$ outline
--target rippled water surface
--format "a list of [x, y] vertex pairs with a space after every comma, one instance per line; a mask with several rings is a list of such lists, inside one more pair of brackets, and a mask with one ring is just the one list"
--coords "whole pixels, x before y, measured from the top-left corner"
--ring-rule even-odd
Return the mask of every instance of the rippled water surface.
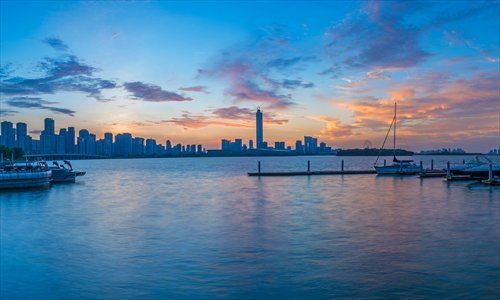
[[[441, 179], [366, 175], [256, 178], [245, 174], [256, 169], [257, 161], [261, 159], [263, 171], [286, 170], [304, 170], [309, 158], [313, 169], [339, 169], [342, 157], [255, 158], [144, 159], [73, 161], [74, 168], [88, 172], [77, 184], [54, 185], [51, 189], [0, 193], [1, 234], [0, 293], [1, 299], [52, 299], [229, 298], [413, 298], [494, 298], [500, 296], [500, 188], [468, 182], [445, 183]], [[374, 158], [344, 157], [346, 169], [363, 169], [371, 167]], [[433, 157], [435, 167], [443, 167], [447, 160], [461, 163], [462, 157]], [[429, 167], [431, 157], [415, 157]]]

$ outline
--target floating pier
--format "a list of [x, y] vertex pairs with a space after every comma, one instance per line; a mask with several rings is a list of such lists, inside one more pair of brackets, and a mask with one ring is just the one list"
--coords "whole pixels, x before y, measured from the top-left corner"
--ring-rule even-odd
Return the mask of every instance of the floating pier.
[[372, 174], [376, 174], [376, 170], [344, 170], [344, 162], [342, 159], [341, 170], [331, 170], [315, 171], [311, 171], [311, 165], [308, 159], [307, 166], [307, 171], [295, 171], [273, 172], [261, 172], [261, 161], [258, 162], [258, 172], [249, 172], [247, 176], [301, 176], [324, 175], [355, 175]]
[[337, 170], [326, 170], [324, 171], [307, 171], [277, 172], [252, 172], [248, 173], [248, 176], [298, 176], [321, 175], [353, 175], [372, 174], [376, 174], [376, 170], [351, 170], [347, 171], [347, 170], [343, 171]]
[[424, 171], [417, 174], [417, 177], [422, 178], [433, 178], [444, 177], [448, 174], [444, 171], [440, 170], [424, 170]]

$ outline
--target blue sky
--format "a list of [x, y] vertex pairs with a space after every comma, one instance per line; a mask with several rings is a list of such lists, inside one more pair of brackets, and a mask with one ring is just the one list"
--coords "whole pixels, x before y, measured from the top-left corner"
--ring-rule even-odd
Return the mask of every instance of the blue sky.
[[314, 135], [335, 147], [361, 147], [366, 140], [379, 145], [391, 120], [393, 102], [398, 101], [401, 113], [399, 122], [401, 146], [416, 150], [440, 147], [461, 147], [471, 151], [484, 151], [498, 146], [500, 3], [496, 1], [409, 1], [272, 1], [145, 1], [1, 1], [0, 47], [2, 74], [0, 119], [26, 122], [31, 130], [41, 129], [45, 117], [55, 118], [57, 127], [73, 126], [88, 129], [100, 135], [107, 131], [115, 133], [129, 132], [137, 136], [157, 138], [161, 142], [168, 138], [181, 143], [201, 142], [210, 147], [217, 146], [221, 138], [254, 138], [253, 113], [261, 105], [266, 115], [265, 139], [270, 142], [282, 140], [291, 143], [305, 135]]

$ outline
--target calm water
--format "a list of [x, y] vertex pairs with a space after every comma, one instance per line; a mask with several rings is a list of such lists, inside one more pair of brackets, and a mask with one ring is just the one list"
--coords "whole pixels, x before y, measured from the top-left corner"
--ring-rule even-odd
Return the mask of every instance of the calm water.
[[[446, 183], [439, 179], [418, 179], [414, 177], [378, 177], [373, 175], [261, 178], [247, 177], [246, 172], [256, 170], [257, 160], [261, 160], [263, 170], [304, 170], [309, 158], [313, 169], [339, 169], [341, 157], [290, 157], [286, 158], [223, 158], [153, 159], [73, 161], [74, 167], [88, 172], [78, 183], [57, 185], [45, 190], [0, 193], [1, 234], [0, 289], [2, 299], [118, 299], [161, 298], [166, 299], [265, 298], [497, 298], [500, 294], [500, 189], [469, 182]], [[363, 169], [371, 165], [373, 158], [344, 158], [348, 169]], [[434, 157], [436, 167], [443, 167], [447, 160], [460, 162], [463, 157]], [[415, 157], [427, 166], [431, 157]]]

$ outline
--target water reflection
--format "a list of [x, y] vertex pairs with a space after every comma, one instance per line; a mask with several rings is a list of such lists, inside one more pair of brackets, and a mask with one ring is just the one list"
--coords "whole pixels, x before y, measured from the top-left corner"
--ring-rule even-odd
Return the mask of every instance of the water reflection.
[[[56, 185], [49, 190], [0, 194], [1, 231], [0, 292], [8, 298], [212, 298], [223, 294], [230, 298], [258, 298], [262, 297], [297, 298], [355, 297], [370, 298], [384, 297], [389, 293], [407, 298], [438, 297], [486, 297], [499, 293], [500, 247], [500, 189], [464, 182], [447, 183], [438, 178], [420, 179], [412, 177], [374, 176], [370, 175], [258, 178], [245, 176], [261, 161], [266, 170], [303, 170], [310, 158], [313, 170], [339, 168], [342, 160], [336, 157], [289, 158], [150, 159], [132, 160], [74, 161], [75, 168], [88, 172], [77, 185]], [[373, 158], [349, 158], [348, 168], [363, 169]], [[439, 158], [434, 165], [445, 164], [447, 159]]]

